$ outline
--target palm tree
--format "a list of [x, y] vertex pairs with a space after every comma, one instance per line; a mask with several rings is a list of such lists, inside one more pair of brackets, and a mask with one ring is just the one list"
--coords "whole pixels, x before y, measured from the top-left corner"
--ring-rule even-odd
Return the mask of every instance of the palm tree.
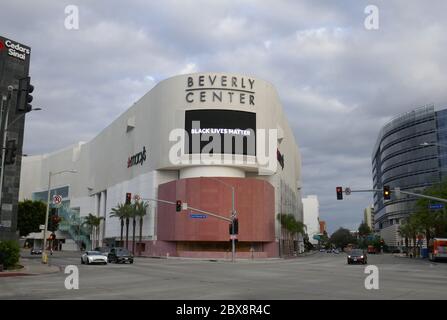
[[[135, 252], [135, 236], [136, 222], [137, 212], [136, 214], [137, 208], [136, 201], [134, 204], [130, 205], [129, 216], [129, 218], [132, 218], [133, 231], [132, 236], [132, 253], [134, 256]], [[126, 244], [127, 247], [127, 242]], [[127, 239], [125, 240], [127, 241]]]
[[118, 203], [118, 205], [114, 208], [112, 208], [112, 211], [110, 217], [115, 217], [120, 219], [121, 226], [120, 235], [120, 240], [121, 246], [123, 243], [123, 237], [124, 221], [126, 218], [128, 214], [129, 205]]
[[143, 219], [144, 217], [147, 213], [147, 209], [149, 206], [150, 205], [146, 202], [142, 202], [138, 201], [134, 204], [135, 216], [138, 217], [139, 217], [139, 241], [140, 245], [139, 250], [139, 255], [141, 255], [142, 231], [143, 225]]
[[[99, 246], [99, 231], [100, 231], [99, 227], [104, 217], [99, 217], [90, 213], [89, 214], [88, 216], [87, 216], [82, 224], [86, 225], [90, 228], [92, 237], [92, 250], [94, 241], [96, 241], [96, 246]], [[95, 237], [93, 236], [96, 235]]]

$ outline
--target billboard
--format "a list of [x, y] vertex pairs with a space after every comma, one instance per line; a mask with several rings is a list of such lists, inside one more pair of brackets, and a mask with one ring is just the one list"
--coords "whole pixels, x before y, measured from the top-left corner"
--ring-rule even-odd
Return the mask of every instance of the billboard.
[[187, 110], [185, 113], [185, 130], [188, 136], [185, 140], [186, 146], [186, 153], [193, 154], [203, 153], [216, 154], [230, 154], [247, 155], [256, 156], [256, 113], [242, 111], [214, 109], [200, 109], [198, 110]]

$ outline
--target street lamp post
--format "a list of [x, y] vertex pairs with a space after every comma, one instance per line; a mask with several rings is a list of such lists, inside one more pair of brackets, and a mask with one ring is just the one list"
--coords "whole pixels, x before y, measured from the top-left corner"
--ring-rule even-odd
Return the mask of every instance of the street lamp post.
[[235, 203], [235, 190], [234, 186], [228, 184], [216, 178], [212, 177], [205, 177], [216, 181], [217, 181], [223, 184], [232, 189], [232, 211], [231, 215], [232, 225], [231, 224], [232, 230], [232, 262], [235, 262], [236, 249], [235, 246], [235, 234], [234, 236], [235, 228], [235, 220], [236, 216]]
[[42, 258], [42, 263], [47, 263], [46, 242], [46, 233], [48, 226], [49, 211], [50, 201], [51, 181], [51, 177], [58, 174], [67, 173], [77, 173], [77, 171], [75, 170], [62, 170], [64, 171], [54, 172], [49, 171], [48, 189], [47, 192], [48, 192], [47, 197], [46, 216], [45, 219], [45, 227], [43, 231], [43, 239]]

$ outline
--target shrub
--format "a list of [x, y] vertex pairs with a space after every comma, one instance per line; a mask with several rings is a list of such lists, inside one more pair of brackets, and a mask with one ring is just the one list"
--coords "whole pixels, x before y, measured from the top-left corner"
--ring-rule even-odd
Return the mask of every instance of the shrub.
[[17, 265], [19, 261], [20, 253], [20, 249], [19, 244], [15, 241], [0, 241], [0, 261], [1, 259], [0, 264], [4, 264], [3, 265], [5, 269], [11, 268]]

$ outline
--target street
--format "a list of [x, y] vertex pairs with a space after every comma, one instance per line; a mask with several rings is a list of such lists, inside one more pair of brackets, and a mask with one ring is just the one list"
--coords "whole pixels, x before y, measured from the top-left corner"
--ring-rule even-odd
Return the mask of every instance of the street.
[[[134, 264], [80, 265], [80, 253], [64, 253], [56, 252], [51, 258], [51, 264], [61, 266], [62, 272], [42, 275], [0, 278], [0, 299], [151, 299], [212, 300], [264, 299], [268, 300], [283, 299], [447, 299], [447, 263], [433, 263], [425, 260], [411, 259], [388, 254], [368, 256], [369, 265], [376, 265], [379, 270], [379, 289], [367, 290], [364, 285], [367, 276], [364, 265], [346, 265], [346, 254], [317, 253], [309, 256], [285, 260], [239, 260], [234, 264], [229, 261], [209, 261], [172, 258], [168, 259], [136, 258]], [[79, 290], [67, 290], [63, 284], [67, 276], [62, 270], [66, 265], [76, 265], [79, 269]], [[39, 264], [40, 256], [27, 257]]]

